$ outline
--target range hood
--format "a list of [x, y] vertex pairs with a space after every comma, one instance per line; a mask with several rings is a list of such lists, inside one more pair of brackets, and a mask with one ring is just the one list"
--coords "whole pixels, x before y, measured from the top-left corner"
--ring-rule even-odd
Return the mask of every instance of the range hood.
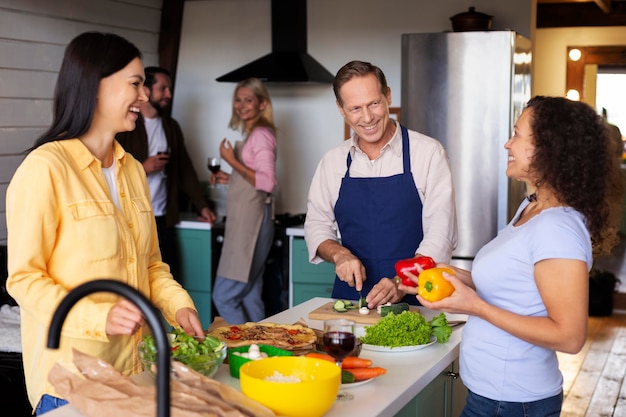
[[271, 19], [272, 49], [271, 53], [217, 78], [218, 82], [238, 82], [249, 77], [256, 77], [265, 82], [290, 83], [332, 83], [335, 77], [307, 52], [307, 7], [306, 0], [271, 0]]

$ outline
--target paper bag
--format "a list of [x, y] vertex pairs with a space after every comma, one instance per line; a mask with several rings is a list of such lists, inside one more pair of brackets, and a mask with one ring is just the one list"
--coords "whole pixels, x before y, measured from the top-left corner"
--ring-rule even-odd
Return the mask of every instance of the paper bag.
[[[123, 375], [109, 364], [92, 356], [73, 350], [73, 361], [80, 374], [71, 371], [59, 364], [55, 364], [49, 375], [49, 379], [60, 396], [66, 399], [86, 417], [151, 417], [156, 416], [156, 386], [137, 386], [131, 378]], [[275, 417], [274, 413], [263, 405], [246, 397], [239, 391], [225, 384], [202, 375], [176, 361], [171, 362], [174, 378], [170, 380], [171, 404], [170, 417], [207, 417], [211, 416], [228, 417]]]

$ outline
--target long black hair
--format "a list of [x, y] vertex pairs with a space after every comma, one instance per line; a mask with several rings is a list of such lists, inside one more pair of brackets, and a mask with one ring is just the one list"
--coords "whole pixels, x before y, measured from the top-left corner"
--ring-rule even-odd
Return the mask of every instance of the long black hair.
[[86, 32], [75, 37], [66, 48], [55, 89], [53, 107], [53, 121], [51, 127], [40, 137], [36, 140], [35, 144], [29, 151], [49, 142], [75, 138], [84, 134], [91, 124], [95, 110], [100, 80], [109, 76], [125, 67], [135, 58], [143, 58], [140, 50], [133, 44], [124, 38], [116, 34], [95, 32]]

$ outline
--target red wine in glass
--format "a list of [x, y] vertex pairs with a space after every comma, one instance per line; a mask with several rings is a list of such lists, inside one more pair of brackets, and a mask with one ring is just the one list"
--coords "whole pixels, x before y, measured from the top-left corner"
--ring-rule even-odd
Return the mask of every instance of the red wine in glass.
[[214, 174], [216, 174], [220, 171], [221, 165], [221, 163], [220, 158], [216, 157], [209, 157], [208, 159], [207, 166], [210, 171]]
[[[170, 151], [170, 147], [166, 147], [168, 148], [165, 150], [159, 150], [157, 153], [157, 155], [165, 155], [169, 157]], [[165, 166], [161, 172], [161, 176], [165, 178], [167, 177], [167, 166]]]
[[325, 351], [335, 359], [340, 362], [344, 359], [354, 350], [356, 343], [356, 336], [352, 333], [341, 331], [331, 331], [323, 335], [324, 345]]
[[[356, 338], [354, 333], [355, 329], [355, 321], [346, 319], [336, 319], [332, 320], [325, 320], [324, 325], [323, 341], [325, 351], [334, 358], [338, 367], [341, 368], [343, 360], [354, 350], [356, 343]], [[338, 401], [347, 401], [351, 400], [355, 397], [348, 392], [340, 390], [336, 397]]]

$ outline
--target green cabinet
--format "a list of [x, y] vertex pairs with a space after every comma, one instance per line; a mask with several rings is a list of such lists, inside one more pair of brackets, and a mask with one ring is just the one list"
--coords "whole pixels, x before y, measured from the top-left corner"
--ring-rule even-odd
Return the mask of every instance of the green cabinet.
[[212, 308], [211, 291], [212, 287], [211, 238], [211, 230], [203, 228], [186, 228], [178, 226], [177, 229], [177, 240], [179, 252], [179, 267], [178, 276], [183, 286], [188, 292], [193, 300], [198, 311], [203, 328], [208, 328], [212, 320]]
[[398, 417], [428, 417], [432, 416], [451, 417], [458, 417], [464, 407], [467, 394], [467, 389], [456, 375], [458, 374], [456, 360], [449, 367], [440, 374], [428, 385], [395, 416]]
[[308, 251], [303, 237], [291, 236], [290, 267], [290, 307], [297, 305], [310, 299], [316, 297], [331, 297], [335, 276], [335, 268], [333, 264], [325, 262], [315, 265], [310, 263], [308, 259]]

